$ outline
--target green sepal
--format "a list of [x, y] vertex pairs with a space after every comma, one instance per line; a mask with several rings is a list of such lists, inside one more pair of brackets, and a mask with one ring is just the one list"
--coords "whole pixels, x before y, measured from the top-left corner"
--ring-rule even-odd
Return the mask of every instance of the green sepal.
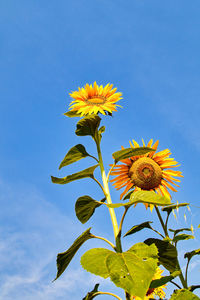
[[150, 238], [144, 241], [144, 243], [148, 245], [155, 244], [158, 249], [159, 263], [163, 265], [168, 271], [173, 272], [179, 270], [179, 266], [177, 258], [177, 249], [168, 241], [166, 241], [154, 238]]
[[128, 207], [134, 204], [141, 203], [154, 204], [152, 205], [163, 206], [170, 205], [171, 203], [171, 202], [170, 198], [169, 198], [159, 195], [152, 191], [136, 191], [138, 192], [133, 192], [130, 197], [130, 201], [125, 203], [107, 204], [105, 204], [109, 207], [115, 208], [123, 206], [128, 206]]
[[51, 176], [51, 179], [53, 183], [60, 184], [66, 184], [71, 182], [77, 180], [89, 177], [90, 178], [94, 178], [94, 174], [93, 176], [94, 170], [100, 165], [98, 164], [94, 166], [93, 166], [79, 172], [75, 173], [71, 175], [69, 175], [63, 178], [59, 178]]
[[180, 235], [176, 235], [173, 239], [173, 243], [174, 242], [178, 243], [176, 242], [184, 240], [194, 239], [194, 236], [193, 235], [183, 234], [178, 234]]
[[148, 221], [146, 222], [144, 222], [138, 225], [133, 226], [124, 236], [124, 237], [135, 233], [142, 230], [142, 229], [147, 228], [152, 229], [151, 225], [149, 224], [154, 222]]
[[55, 280], [60, 277], [60, 276], [65, 270], [69, 264], [76, 253], [82, 245], [83, 243], [89, 239], [94, 238], [94, 236], [90, 233], [90, 229], [92, 228], [89, 228], [78, 237], [74, 242], [70, 248], [66, 251], [57, 255], [57, 275], [55, 279], [53, 280]]
[[152, 281], [149, 288], [152, 289], [154, 289], [158, 287], [162, 286], [172, 280], [176, 277], [180, 275], [181, 273], [180, 271], [176, 271], [172, 273], [168, 276], [164, 276], [159, 279], [156, 279]]
[[121, 160], [132, 157], [133, 156], [138, 156], [143, 155], [149, 152], [155, 151], [156, 150], [149, 147], [138, 147], [136, 148], [127, 148], [114, 152], [112, 155], [115, 160], [115, 164], [116, 163]]
[[199, 297], [188, 290], [186, 289], [181, 289], [179, 290], [175, 290], [175, 291], [169, 300], [198, 300], [200, 299]]
[[63, 167], [73, 163], [80, 160], [81, 159], [90, 156], [89, 152], [88, 154], [85, 148], [82, 144], [77, 144], [77, 145], [71, 148], [66, 155], [60, 165], [59, 168], [60, 170]]
[[97, 295], [95, 295], [98, 291], [99, 284], [96, 284], [93, 290], [92, 291], [87, 293], [87, 295], [81, 300], [90, 300], [94, 299]]
[[200, 248], [195, 250], [194, 250], [190, 252], [185, 253], [184, 258], [186, 258], [190, 259], [194, 256], [196, 255], [200, 255]]
[[107, 258], [110, 254], [114, 253], [113, 251], [103, 248], [94, 248], [89, 250], [86, 253], [85, 252], [81, 258], [81, 264], [84, 269], [93, 274], [100, 276], [104, 278], [108, 278], [109, 276], [109, 271], [108, 271], [106, 262]]
[[188, 203], [182, 203], [178, 204], [173, 204], [163, 208], [162, 207], [162, 211], [166, 211], [168, 214], [172, 212], [173, 209], [176, 209], [180, 207], [188, 206], [190, 204]]
[[96, 208], [102, 205], [104, 203], [101, 203], [95, 200], [89, 196], [85, 195], [86, 196], [82, 196], [77, 199], [75, 206], [76, 215], [79, 220], [82, 224], [86, 223], [91, 217], [93, 214]]
[[63, 114], [66, 116], [69, 117], [81, 117], [81, 114], [76, 112], [77, 111], [69, 111]]
[[81, 136], [85, 136], [89, 135], [95, 138], [97, 131], [98, 128], [100, 124], [101, 118], [97, 115], [92, 116], [86, 117], [82, 119], [77, 123], [77, 127], [76, 132], [75, 130], [76, 135]]

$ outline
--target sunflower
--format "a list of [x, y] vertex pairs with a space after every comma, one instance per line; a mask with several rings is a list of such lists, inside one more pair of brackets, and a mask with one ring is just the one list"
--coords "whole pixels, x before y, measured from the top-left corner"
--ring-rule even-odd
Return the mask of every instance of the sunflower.
[[[156, 289], [152, 288], [151, 289], [149, 288], [148, 290], [145, 297], [144, 296], [144, 300], [155, 299], [156, 296], [160, 297], [159, 298], [159, 299], [163, 299], [165, 296], [166, 295], [164, 291], [163, 290], [165, 287], [166, 289], [166, 283], [165, 285], [155, 288]], [[154, 275], [153, 280], [160, 279], [162, 276], [163, 270], [162, 270], [158, 267], [155, 274]], [[133, 297], [134, 300], [139, 300], [140, 298], [136, 296], [137, 297]]]
[[[111, 175], [117, 176], [111, 181], [117, 190], [125, 187], [125, 189], [121, 195], [120, 200], [130, 189], [134, 188], [134, 191], [142, 190], [146, 190], [155, 191], [159, 194], [166, 197], [171, 198], [171, 196], [168, 190], [169, 189], [176, 192], [176, 190], [173, 185], [178, 186], [175, 182], [179, 182], [181, 181], [175, 177], [183, 177], [180, 171], [170, 169], [172, 168], [180, 166], [174, 159], [169, 157], [171, 153], [169, 149], [164, 150], [156, 153], [159, 141], [156, 141], [154, 145], [152, 138], [146, 146], [156, 150], [140, 156], [135, 156], [125, 159], [120, 162], [124, 163], [114, 167], [111, 173]], [[133, 148], [137, 148], [141, 146], [137, 143], [134, 139], [130, 145]], [[144, 148], [145, 146], [144, 140], [143, 144]]]
[[113, 84], [107, 84], [104, 88], [101, 84], [99, 87], [95, 81], [93, 85], [94, 86], [87, 84], [83, 87], [85, 88], [78, 88], [78, 91], [75, 91], [70, 94], [69, 95], [74, 99], [70, 104], [69, 110], [76, 112], [82, 116], [100, 113], [104, 115], [107, 113], [112, 114], [113, 111], [117, 111], [115, 106], [121, 106], [116, 104], [121, 98], [122, 100], [122, 94], [118, 92], [116, 93], [117, 88], [113, 88]]

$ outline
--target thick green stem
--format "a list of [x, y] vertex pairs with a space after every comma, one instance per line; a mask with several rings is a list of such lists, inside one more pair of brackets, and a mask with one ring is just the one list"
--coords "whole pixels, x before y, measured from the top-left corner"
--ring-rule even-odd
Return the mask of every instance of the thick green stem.
[[[107, 201], [108, 204], [112, 204], [112, 202], [109, 189], [108, 183], [104, 168], [102, 156], [100, 148], [100, 139], [98, 138], [99, 139], [95, 140], [97, 146], [97, 150], [98, 154], [99, 162], [102, 178], [104, 189], [105, 194]], [[113, 227], [115, 240], [118, 234], [118, 226], [116, 217], [114, 209], [109, 207], [109, 210]]]

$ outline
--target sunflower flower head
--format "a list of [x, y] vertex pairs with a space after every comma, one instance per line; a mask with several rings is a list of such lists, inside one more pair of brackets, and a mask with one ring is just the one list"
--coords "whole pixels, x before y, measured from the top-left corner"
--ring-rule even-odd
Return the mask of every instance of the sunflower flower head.
[[100, 113], [104, 115], [107, 113], [111, 115], [113, 111], [117, 111], [115, 107], [120, 106], [115, 103], [122, 99], [122, 94], [118, 92], [116, 92], [118, 88], [113, 88], [113, 84], [107, 84], [104, 88], [101, 84], [99, 87], [95, 81], [93, 85], [86, 84], [83, 88], [78, 88], [78, 91], [73, 91], [73, 92], [69, 94], [73, 99], [73, 100], [70, 104], [69, 110], [73, 112], [76, 112], [82, 116], [96, 114]]
[[[166, 283], [165, 285], [158, 287], [154, 289], [155, 288], [148, 289], [148, 290], [145, 297], [144, 296], [144, 300], [154, 299], [158, 299], [156, 298], [157, 296], [161, 299], [164, 299], [166, 294], [165, 293], [163, 289], [166, 289]], [[163, 270], [162, 270], [158, 267], [155, 274], [154, 275], [153, 280], [160, 279], [162, 276]], [[137, 296], [132, 298], [135, 300], [140, 300], [140, 298], [139, 298]]]
[[[132, 188], [136, 191], [141, 190], [145, 190], [154, 191], [161, 195], [166, 197], [171, 198], [169, 190], [177, 192], [173, 185], [178, 186], [177, 183], [181, 181], [176, 177], [183, 177], [180, 171], [173, 170], [173, 168], [179, 166], [177, 162], [172, 158], [168, 157], [172, 154], [168, 148], [164, 150], [156, 153], [157, 148], [159, 143], [157, 140], [153, 145], [153, 140], [150, 140], [147, 146], [155, 150], [154, 152], [150, 152], [144, 155], [138, 156], [134, 156], [127, 159], [121, 160], [122, 164], [115, 166], [110, 174], [116, 177], [111, 181], [117, 190], [126, 187], [125, 188], [120, 197], [121, 200], [125, 194]], [[130, 144], [131, 148], [136, 148], [140, 147], [138, 143], [133, 140]], [[143, 145], [145, 148], [145, 144], [143, 140]]]

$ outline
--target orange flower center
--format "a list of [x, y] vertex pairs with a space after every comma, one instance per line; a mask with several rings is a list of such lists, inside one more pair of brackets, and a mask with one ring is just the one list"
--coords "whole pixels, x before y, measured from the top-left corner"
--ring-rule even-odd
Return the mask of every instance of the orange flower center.
[[88, 99], [87, 100], [88, 103], [94, 105], [104, 104], [106, 102], [106, 98], [102, 96], [96, 96], [92, 97]]
[[129, 171], [129, 176], [134, 184], [139, 187], [145, 190], [153, 189], [154, 188], [158, 187], [161, 182], [162, 176], [162, 171], [159, 165], [152, 159], [148, 157], [142, 157], [133, 162], [133, 163]]

